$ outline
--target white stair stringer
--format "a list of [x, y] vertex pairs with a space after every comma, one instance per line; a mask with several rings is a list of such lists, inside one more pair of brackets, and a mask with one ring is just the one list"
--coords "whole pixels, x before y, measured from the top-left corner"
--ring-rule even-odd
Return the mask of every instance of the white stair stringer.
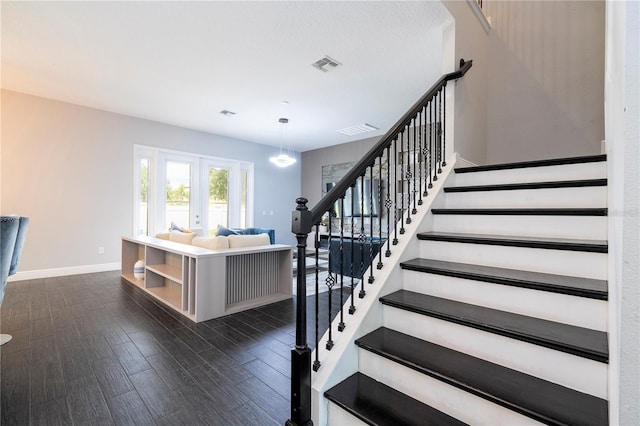
[[555, 238], [607, 240], [607, 216], [558, 216], [550, 215], [546, 216], [524, 215], [480, 215], [433, 214], [433, 231], [438, 232], [450, 232], [487, 235], [533, 236]]
[[570, 276], [574, 276], [604, 280], [607, 280], [607, 253], [601, 253], [522, 247], [517, 247], [464, 243], [439, 241], [422, 241], [425, 243], [420, 245], [420, 257], [422, 258], [503, 268]]
[[468, 424], [492, 426], [506, 425], [541, 425], [541, 423], [477, 396], [395, 362], [366, 350], [359, 349], [359, 371], [413, 398]]
[[607, 301], [520, 287], [453, 277], [409, 270], [404, 270], [403, 281], [403, 289], [419, 293], [485, 307], [567, 324], [602, 331], [607, 331]]
[[[424, 224], [430, 223], [430, 209], [442, 194], [442, 189], [452, 173], [457, 157], [455, 153], [452, 161], [448, 162], [429, 191], [429, 197], [423, 197], [423, 205], [419, 206], [417, 214], [411, 214], [412, 223], [406, 224], [406, 213], [404, 219], [405, 234], [398, 235], [398, 245], [391, 245], [391, 256], [382, 258], [385, 266], [380, 270], [374, 269], [375, 280], [373, 284], [365, 283], [366, 296], [361, 300], [357, 295], [359, 290], [354, 292], [355, 298], [354, 303], [356, 310], [353, 315], [346, 314], [346, 310], [350, 303], [350, 298], [345, 299], [345, 317], [346, 328], [341, 332], [336, 331], [340, 315], [332, 323], [334, 345], [330, 352], [325, 349], [329, 333], [324, 334], [319, 342], [321, 367], [318, 371], [312, 373], [312, 419], [314, 424], [319, 425], [334, 424], [328, 423], [330, 411], [342, 410], [331, 403], [323, 396], [324, 392], [359, 370], [358, 365], [358, 348], [354, 343], [356, 339], [374, 330], [382, 325], [382, 307], [378, 297], [400, 290], [402, 283], [402, 272], [399, 262], [418, 257], [420, 242], [416, 237], [417, 233], [425, 231]], [[350, 417], [347, 413], [341, 414], [339, 418]], [[365, 278], [369, 276], [369, 270], [364, 273]], [[312, 354], [312, 363], [315, 358], [315, 350]], [[310, 341], [314, 336], [307, 336]], [[372, 268], [376, 268], [376, 261]]]
[[607, 165], [605, 161], [599, 161], [599, 162], [523, 168], [477, 172], [465, 173], [456, 173], [452, 181], [457, 186], [493, 185], [518, 182], [521, 183], [526, 183], [548, 181], [564, 181], [590, 179], [603, 179], [607, 178]]
[[607, 379], [608, 365], [604, 363], [508, 337], [424, 315], [415, 313], [385, 305], [383, 311], [385, 327], [497, 364], [570, 388], [602, 398], [607, 399]]

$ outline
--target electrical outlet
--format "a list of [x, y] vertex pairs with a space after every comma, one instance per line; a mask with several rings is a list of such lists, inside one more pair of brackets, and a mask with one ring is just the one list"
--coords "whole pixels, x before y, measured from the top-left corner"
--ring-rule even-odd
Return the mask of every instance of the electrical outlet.
[[98, 248], [98, 254], [104, 254], [105, 252], [105, 251], [104, 247], [100, 246]]

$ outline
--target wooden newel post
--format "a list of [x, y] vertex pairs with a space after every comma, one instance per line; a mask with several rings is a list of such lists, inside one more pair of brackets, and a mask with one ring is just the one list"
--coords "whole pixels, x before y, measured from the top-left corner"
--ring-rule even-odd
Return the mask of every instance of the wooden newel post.
[[308, 235], [312, 226], [311, 219], [312, 213], [306, 206], [308, 199], [301, 197], [296, 199], [297, 207], [292, 213], [292, 232], [296, 235], [297, 243], [297, 267], [296, 326], [296, 339], [295, 346], [291, 352], [291, 417], [286, 421], [286, 426], [293, 426], [312, 425], [311, 416], [311, 351], [307, 344], [306, 326], [306, 244]]

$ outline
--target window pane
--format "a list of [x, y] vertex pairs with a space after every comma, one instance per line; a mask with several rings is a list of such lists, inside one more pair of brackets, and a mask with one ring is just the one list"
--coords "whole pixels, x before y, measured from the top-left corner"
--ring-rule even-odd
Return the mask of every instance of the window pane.
[[166, 171], [167, 181], [167, 187], [165, 213], [166, 229], [170, 229], [171, 221], [182, 227], [191, 227], [190, 222], [190, 187], [191, 165], [186, 163], [167, 161]]
[[139, 202], [139, 228], [138, 235], [148, 235], [149, 229], [148, 230], [149, 220], [148, 198], [149, 190], [149, 159], [143, 157], [140, 161], [140, 190], [138, 202]]
[[241, 210], [240, 212], [241, 216], [240, 220], [241, 224], [241, 227], [247, 227], [247, 188], [248, 172], [245, 170], [241, 170], [241, 189], [242, 193], [241, 196]]
[[225, 168], [215, 168], [211, 167], [209, 170], [209, 190], [208, 211], [209, 235], [214, 235], [218, 225], [228, 226], [229, 212], [228, 194], [229, 170]]

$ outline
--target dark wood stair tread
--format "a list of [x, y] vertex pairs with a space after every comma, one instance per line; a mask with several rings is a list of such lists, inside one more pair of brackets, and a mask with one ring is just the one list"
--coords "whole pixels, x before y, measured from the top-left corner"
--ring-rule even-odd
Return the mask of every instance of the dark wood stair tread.
[[466, 424], [400, 392], [361, 373], [356, 373], [325, 392], [325, 397], [361, 420], [371, 425], [387, 425], [391, 426], [402, 425], [464, 425]]
[[447, 299], [404, 290], [400, 290], [379, 299], [383, 304], [496, 334], [601, 362], [608, 363], [608, 344], [606, 332], [599, 331], [494, 309]]
[[526, 288], [602, 300], [608, 300], [607, 281], [534, 272], [484, 266], [419, 258], [416, 258], [408, 261], [402, 262], [400, 266], [404, 269], [447, 276]]
[[566, 181], [530, 182], [522, 183], [491, 184], [487, 185], [460, 186], [446, 187], [443, 189], [445, 193], [473, 192], [520, 190], [537, 189], [571, 188], [607, 186], [607, 181], [606, 177], [601, 179], [572, 180]]
[[358, 346], [480, 397], [542, 422], [554, 425], [608, 425], [608, 404], [606, 400], [574, 390], [456, 351], [382, 327], [355, 341]]
[[530, 237], [498, 235], [465, 234], [460, 233], [426, 232], [417, 234], [418, 239], [423, 240], [440, 241], [464, 243], [521, 247], [562, 250], [608, 253], [608, 245], [606, 241], [556, 238]]
[[602, 154], [600, 155], [596, 155], [572, 157], [561, 158], [507, 163], [463, 167], [454, 169], [455, 173], [466, 173], [488, 171], [514, 169], [562, 165], [601, 162], [606, 161], [606, 155]]
[[440, 215], [497, 215], [520, 216], [607, 216], [607, 208], [432, 208], [430, 213]]

